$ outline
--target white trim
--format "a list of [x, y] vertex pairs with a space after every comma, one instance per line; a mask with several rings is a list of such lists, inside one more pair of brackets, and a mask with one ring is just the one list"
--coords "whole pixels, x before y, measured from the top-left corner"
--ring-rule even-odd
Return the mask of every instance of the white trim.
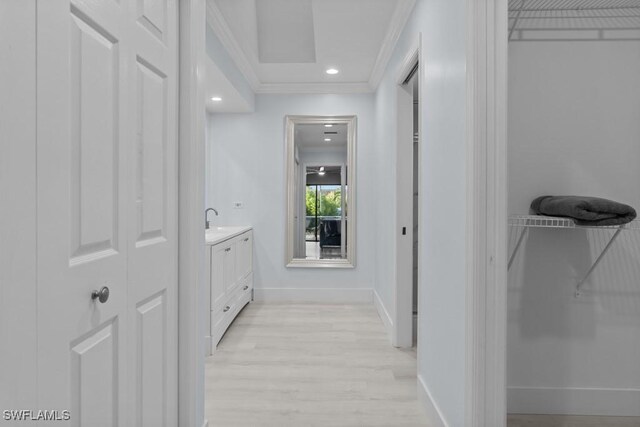
[[556, 414], [618, 416], [640, 416], [640, 389], [577, 388], [560, 388], [508, 387], [508, 412], [524, 414]]
[[432, 396], [422, 376], [418, 375], [417, 378], [418, 400], [423, 408], [425, 409], [429, 426], [434, 427], [450, 427], [441, 411]]
[[[393, 284], [394, 300], [394, 325], [391, 336], [392, 344], [397, 347], [411, 348], [413, 344], [413, 266], [413, 227], [414, 223], [413, 190], [413, 166], [414, 162], [413, 143], [414, 132], [413, 127], [413, 91], [407, 93], [403, 83], [417, 63], [420, 67], [414, 76], [419, 82], [418, 104], [420, 109], [422, 96], [421, 69], [420, 65], [421, 45], [421, 34], [418, 34], [414, 42], [400, 65], [396, 74], [396, 97], [397, 101], [396, 110], [396, 168], [395, 172], [396, 184], [396, 212], [394, 228], [394, 280]], [[422, 172], [422, 164], [418, 161], [418, 182], [421, 182]], [[419, 230], [421, 221], [420, 209], [418, 205], [417, 221]], [[418, 111], [418, 132], [420, 136], [421, 111]], [[407, 227], [407, 234], [403, 236], [400, 231], [403, 227]], [[422, 250], [420, 237], [418, 235], [418, 252]], [[421, 270], [418, 269], [418, 283], [422, 283], [420, 279]], [[418, 158], [420, 158], [420, 140], [418, 146]], [[410, 163], [411, 167], [407, 169], [406, 165]]]
[[375, 91], [380, 83], [396, 45], [408, 20], [415, 5], [416, 0], [400, 0], [395, 10], [388, 28], [388, 30], [383, 41], [377, 57], [368, 83], [371, 88]]
[[204, 92], [199, 90], [203, 73], [205, 46], [205, 0], [180, 0], [179, 5], [179, 195], [179, 241], [178, 364], [178, 425], [188, 427], [201, 426], [204, 419], [204, 342], [205, 330], [203, 310], [205, 301], [202, 297], [205, 266], [204, 217], [205, 143], [205, 105]]
[[254, 288], [254, 302], [281, 303], [320, 303], [343, 304], [371, 304], [373, 300], [373, 294], [372, 289], [368, 288], [277, 288]]
[[388, 335], [391, 338], [393, 334], [393, 319], [389, 314], [382, 300], [376, 290], [373, 290], [373, 299], [374, 305], [384, 325]]
[[466, 284], [466, 368], [465, 425], [501, 427], [506, 425], [506, 244], [507, 240], [506, 135], [507, 41], [508, 37], [507, 14], [507, 0], [467, 0], [467, 150], [467, 241], [466, 254], [467, 261]]
[[231, 57], [238, 68], [254, 91], [257, 91], [261, 83], [255, 70], [234, 36], [226, 20], [217, 5], [214, 1], [206, 1], [206, 12], [207, 22]]
[[261, 83], [255, 88], [255, 92], [259, 94], [314, 94], [359, 93], [372, 93], [375, 89], [365, 82], [347, 83], [334, 83], [329, 82], [325, 83]]

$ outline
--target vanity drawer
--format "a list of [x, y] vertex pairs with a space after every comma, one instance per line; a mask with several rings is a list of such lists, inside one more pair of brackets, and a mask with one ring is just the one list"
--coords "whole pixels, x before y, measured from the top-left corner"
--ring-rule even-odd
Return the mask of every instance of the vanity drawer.
[[211, 313], [211, 343], [212, 347], [211, 352], [212, 354], [215, 348], [234, 318], [237, 310], [237, 300], [227, 302], [227, 304]]
[[[241, 281], [237, 291], [236, 292], [239, 298], [243, 297], [244, 295], [248, 294], [252, 297], [253, 285], [253, 273], [250, 273], [242, 280]], [[251, 297], [250, 300], [252, 299]]]

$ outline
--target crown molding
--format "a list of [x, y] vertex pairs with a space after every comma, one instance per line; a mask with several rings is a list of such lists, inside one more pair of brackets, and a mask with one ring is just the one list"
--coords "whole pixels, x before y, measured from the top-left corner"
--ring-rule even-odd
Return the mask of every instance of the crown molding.
[[389, 61], [392, 55], [396, 45], [410, 15], [415, 5], [416, 0], [400, 0], [393, 14], [388, 30], [378, 54], [368, 83], [372, 90], [376, 89], [381, 81]]
[[255, 93], [261, 84], [257, 75], [253, 67], [241, 48], [234, 36], [226, 20], [217, 5], [214, 1], [207, 0], [206, 13], [207, 22], [231, 57]]
[[206, 8], [207, 22], [214, 32], [242, 74], [256, 94], [325, 94], [348, 93], [369, 93], [374, 92], [380, 82], [398, 40], [415, 4], [416, 0], [400, 0], [393, 15], [370, 77], [369, 82], [339, 83], [262, 83], [259, 78], [254, 68], [237, 41], [221, 11], [214, 1], [208, 0]]
[[370, 93], [375, 90], [365, 81], [360, 83], [262, 83], [256, 90], [256, 94], [326, 94], [349, 93]]

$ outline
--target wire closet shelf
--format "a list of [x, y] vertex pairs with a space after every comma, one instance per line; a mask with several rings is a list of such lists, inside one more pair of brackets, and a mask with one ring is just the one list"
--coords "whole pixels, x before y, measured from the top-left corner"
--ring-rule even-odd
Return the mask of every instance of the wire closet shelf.
[[508, 218], [508, 226], [519, 229], [519, 233], [516, 242], [516, 244], [508, 260], [508, 269], [510, 269], [529, 229], [536, 228], [559, 229], [608, 229], [614, 231], [613, 235], [598, 256], [582, 279], [577, 282], [575, 293], [576, 298], [581, 295], [581, 288], [609, 250], [622, 231], [627, 230], [640, 230], [640, 220], [635, 220], [623, 225], [606, 226], [578, 225], [573, 219], [564, 217], [555, 217], [535, 215], [515, 215]]
[[640, 0], [509, 0], [509, 41], [557, 41], [570, 40], [574, 41], [585, 40], [591, 41], [596, 40], [640, 40]]

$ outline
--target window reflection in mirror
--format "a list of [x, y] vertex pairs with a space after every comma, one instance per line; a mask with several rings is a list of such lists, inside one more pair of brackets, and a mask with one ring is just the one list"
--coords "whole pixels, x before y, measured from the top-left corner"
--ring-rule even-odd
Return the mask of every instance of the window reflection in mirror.
[[289, 266], [351, 266], [352, 252], [350, 245], [353, 224], [349, 217], [350, 185], [350, 163], [355, 141], [354, 117], [344, 118], [306, 118], [298, 116], [296, 119], [288, 118], [287, 146], [291, 161], [291, 166], [288, 172], [289, 198], [289, 227], [290, 235], [288, 239], [290, 254], [287, 261]]

